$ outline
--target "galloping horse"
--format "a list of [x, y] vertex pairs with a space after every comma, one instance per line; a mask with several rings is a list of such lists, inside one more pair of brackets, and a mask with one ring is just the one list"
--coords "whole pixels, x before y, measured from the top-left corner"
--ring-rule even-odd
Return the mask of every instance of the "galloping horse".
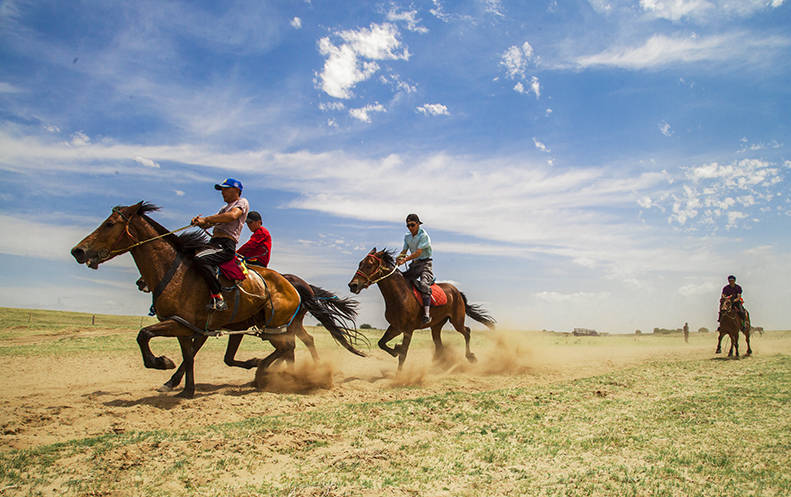
[[[257, 358], [241, 361], [234, 359], [245, 334], [230, 334], [224, 361], [229, 366], [250, 369], [257, 366], [265, 368], [275, 363], [279, 358], [289, 363], [294, 363], [295, 338], [299, 338], [307, 347], [314, 362], [318, 362], [319, 358], [313, 338], [305, 329], [303, 323], [305, 315], [309, 312], [332, 334], [346, 335], [350, 340], [365, 340], [365, 336], [358, 333], [355, 325], [357, 301], [347, 298], [341, 298], [322, 288], [312, 285], [295, 275], [283, 274], [282, 276], [296, 288], [303, 300], [299, 311], [287, 328], [286, 333], [274, 334], [259, 333], [259, 337], [270, 342], [275, 348], [274, 352], [262, 360]], [[182, 363], [172, 377], [160, 387], [158, 391], [171, 391], [179, 385], [184, 374], [184, 364]], [[196, 355], [207, 339], [207, 335], [196, 335], [193, 339], [193, 355]], [[151, 292], [148, 286], [141, 277], [137, 283], [140, 290], [144, 292]], [[262, 270], [259, 266], [248, 265], [249, 270]], [[352, 353], [363, 355], [353, 348]], [[242, 322], [239, 327], [247, 324]]]
[[[79, 263], [95, 269], [102, 263], [129, 251], [144, 280], [157, 289], [156, 312], [160, 322], [140, 330], [137, 338], [146, 368], [169, 369], [175, 368], [173, 361], [164, 356], [154, 356], [149, 345], [151, 338], [159, 336], [178, 337], [186, 376], [185, 387], [177, 396], [190, 398], [195, 396], [193, 338], [197, 335], [213, 335], [217, 329], [248, 329], [253, 323], [260, 328], [280, 327], [289, 324], [299, 309], [301, 300], [298, 292], [285, 278], [273, 271], [247, 278], [237, 285], [234, 297], [228, 300], [231, 304], [227, 311], [210, 313], [206, 308], [208, 290], [204, 279], [195, 270], [190, 270], [196, 236], [191, 233], [177, 237], [145, 214], [159, 209], [152, 204], [141, 202], [135, 205], [114, 207], [109, 217], [95, 230], [72, 249], [71, 253]], [[355, 349], [343, 336], [332, 336], [348, 349]]]
[[[397, 268], [392, 251], [385, 250], [377, 252], [375, 247], [360, 263], [357, 271], [348, 285], [350, 290], [357, 294], [374, 283], [377, 284], [385, 300], [385, 317], [390, 325], [378, 343], [379, 347], [394, 357], [398, 357], [398, 369], [401, 369], [406, 358], [413, 330], [430, 327], [435, 348], [434, 359], [442, 357], [444, 347], [440, 335], [443, 325], [449, 321], [456, 330], [464, 336], [466, 349], [465, 356], [471, 363], [477, 359], [470, 349], [470, 329], [464, 325], [466, 315], [492, 329], [496, 321], [480, 306], [469, 304], [465, 295], [454, 286], [448, 283], [438, 283], [447, 297], [447, 304], [432, 307], [430, 311], [431, 319], [426, 325], [422, 321], [422, 304], [414, 297], [412, 285]], [[394, 348], [389, 347], [387, 343], [403, 332], [402, 343]]]
[[752, 355], [750, 343], [750, 331], [749, 314], [747, 320], [746, 329], [742, 329], [742, 321], [740, 316], [736, 307], [729, 297], [721, 300], [721, 311], [719, 333], [717, 348], [715, 353], [721, 353], [721, 341], [724, 335], [729, 335], [731, 346], [727, 357], [733, 356], [734, 348], [736, 357], [739, 357], [739, 347], [738, 342], [740, 329], [744, 333], [748, 349], [746, 355]]

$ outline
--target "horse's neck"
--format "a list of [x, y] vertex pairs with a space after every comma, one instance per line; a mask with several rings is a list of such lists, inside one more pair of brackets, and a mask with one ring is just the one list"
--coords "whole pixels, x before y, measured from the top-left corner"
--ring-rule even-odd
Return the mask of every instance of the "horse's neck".
[[385, 300], [386, 307], [403, 307], [405, 298], [410, 293], [410, 283], [404, 278], [402, 274], [396, 271], [394, 274], [378, 282], [377, 284]]
[[[133, 248], [130, 252], [141, 275], [149, 288], [154, 289], [163, 278], [168, 269], [177, 256], [177, 251], [171, 244], [160, 238]], [[155, 237], [159, 235], [156, 230], [142, 219], [137, 219], [131, 230], [136, 238], [141, 241]]]

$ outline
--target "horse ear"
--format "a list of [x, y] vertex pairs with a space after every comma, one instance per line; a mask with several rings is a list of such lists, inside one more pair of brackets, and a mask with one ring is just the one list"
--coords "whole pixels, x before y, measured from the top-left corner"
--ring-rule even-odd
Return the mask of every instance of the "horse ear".
[[142, 206], [144, 202], [142, 200], [136, 204], [132, 206], [130, 206], [132, 210], [135, 215], [139, 213], [139, 211]]
[[375, 247], [368, 253], [371, 254], [375, 254], [376, 252], [376, 247]]

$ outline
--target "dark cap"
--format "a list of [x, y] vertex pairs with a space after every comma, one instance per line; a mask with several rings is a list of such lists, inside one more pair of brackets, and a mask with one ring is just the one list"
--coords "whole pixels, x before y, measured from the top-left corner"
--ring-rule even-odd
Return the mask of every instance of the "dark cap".
[[411, 213], [406, 217], [406, 221], [407, 223], [411, 221], [414, 222], [416, 222], [418, 224], [422, 224], [417, 214]]
[[729, 280], [733, 279], [735, 282], [736, 278], [734, 275], [729, 275], [727, 279]]
[[247, 215], [245, 223], [246, 222], [252, 222], [261, 221], [262, 219], [261, 214], [256, 211], [250, 211]]

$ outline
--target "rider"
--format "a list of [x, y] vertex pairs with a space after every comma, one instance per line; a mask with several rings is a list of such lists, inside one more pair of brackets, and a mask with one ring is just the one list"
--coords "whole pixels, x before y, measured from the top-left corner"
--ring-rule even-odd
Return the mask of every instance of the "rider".
[[206, 307], [211, 311], [223, 311], [228, 308], [221, 294], [221, 286], [216, 271], [216, 267], [227, 261], [232, 260], [235, 256], [235, 248], [242, 230], [242, 225], [249, 211], [249, 202], [241, 196], [243, 187], [241, 182], [233, 178], [227, 178], [220, 184], [214, 184], [215, 189], [221, 191], [223, 199], [226, 203], [217, 214], [205, 217], [198, 215], [192, 219], [191, 224], [205, 229], [214, 226], [214, 231], [208, 247], [198, 252], [195, 256], [196, 267], [208, 284], [212, 302]]
[[[424, 324], [430, 322], [431, 286], [434, 282], [434, 277], [432, 269], [432, 249], [429, 234], [420, 226], [422, 223], [417, 214], [409, 214], [406, 218], [406, 225], [409, 231], [405, 236], [403, 248], [396, 260], [398, 265], [402, 264], [407, 261], [412, 261], [404, 275], [407, 280], [412, 282], [417, 289], [422, 295], [422, 301], [424, 309], [424, 314], [422, 319]], [[405, 256], [409, 249], [411, 255]]]
[[[728, 284], [723, 287], [720, 302], [726, 299], [730, 299], [733, 303], [743, 323], [747, 319], [743, 305], [742, 292], [742, 288], [736, 284], [736, 279], [734, 275], [728, 275]], [[722, 312], [720, 311], [718, 321], [720, 321]]]
[[252, 234], [249, 240], [236, 251], [245, 257], [245, 261], [251, 264], [267, 267], [270, 259], [272, 242], [270, 232], [262, 226], [262, 219], [260, 214], [256, 211], [250, 211], [246, 219], [246, 223]]

